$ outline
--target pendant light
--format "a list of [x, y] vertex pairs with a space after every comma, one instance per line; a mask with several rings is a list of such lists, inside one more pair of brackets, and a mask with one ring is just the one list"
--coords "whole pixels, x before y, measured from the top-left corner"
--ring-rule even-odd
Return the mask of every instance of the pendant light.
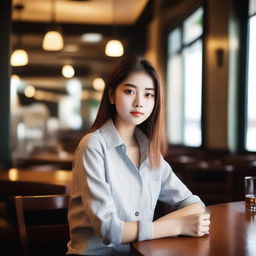
[[66, 78], [71, 78], [75, 75], [75, 71], [72, 65], [64, 65], [62, 68], [62, 75]]
[[49, 51], [59, 51], [63, 49], [64, 45], [64, 41], [62, 35], [59, 30], [61, 30], [57, 27], [56, 22], [56, 0], [51, 0], [51, 18], [52, 28], [46, 33], [44, 37], [42, 46], [44, 50]]
[[12, 53], [11, 58], [11, 65], [14, 66], [24, 66], [28, 64], [28, 56], [27, 52], [23, 49], [17, 49]]
[[[110, 57], [119, 57], [123, 55], [124, 53], [124, 49], [122, 44], [120, 40], [114, 39], [111, 40], [107, 42], [105, 49], [105, 54]], [[114, 11], [115, 0], [112, 0], [112, 4], [111, 8], [112, 14], [112, 27], [114, 31], [114, 25], [115, 9]]]
[[[22, 34], [18, 33], [18, 40], [17, 47], [12, 54], [11, 57], [10, 61], [12, 66], [24, 66], [28, 64], [28, 56], [27, 52], [23, 49], [22, 48], [22, 40], [21, 35]], [[18, 20], [20, 21], [21, 16], [21, 12], [24, 8], [24, 5], [22, 4], [16, 4], [14, 7], [15, 10], [18, 11]]]

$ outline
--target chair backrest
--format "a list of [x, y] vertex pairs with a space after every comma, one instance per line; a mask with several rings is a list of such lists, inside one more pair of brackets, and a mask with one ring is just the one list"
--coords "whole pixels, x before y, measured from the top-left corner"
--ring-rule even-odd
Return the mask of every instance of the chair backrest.
[[[7, 214], [6, 219], [13, 221], [14, 216], [13, 211], [13, 197], [16, 196], [43, 195], [66, 194], [70, 193], [69, 192], [69, 187], [64, 185], [52, 184], [36, 182], [24, 181], [16, 181], [4, 180], [0, 180], [0, 202], [4, 204], [6, 210], [5, 210]], [[1, 227], [0, 230], [1, 232]]]
[[16, 196], [14, 199], [19, 237], [21, 245], [22, 255], [65, 255], [66, 251], [66, 244], [69, 239], [69, 231], [67, 219], [67, 213], [69, 200], [69, 196], [65, 194], [60, 195], [53, 195], [31, 196]]
[[233, 200], [233, 190], [234, 170], [233, 166], [229, 165], [216, 165], [211, 163], [205, 166], [192, 166], [186, 170], [187, 174], [186, 180], [186, 184], [191, 191], [195, 194], [201, 197], [201, 198], [205, 203], [207, 205], [215, 204], [219, 203], [228, 202]]

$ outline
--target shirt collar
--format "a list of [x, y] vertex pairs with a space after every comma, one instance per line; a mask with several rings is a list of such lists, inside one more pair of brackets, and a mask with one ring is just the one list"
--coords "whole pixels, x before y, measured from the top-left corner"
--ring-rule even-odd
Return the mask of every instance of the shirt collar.
[[[109, 149], [117, 147], [121, 145], [124, 145], [124, 143], [118, 133], [116, 129], [112, 120], [113, 119], [109, 119], [100, 129], [101, 132], [107, 144], [108, 148]], [[136, 127], [135, 131], [135, 135], [139, 145], [140, 150], [142, 155], [147, 155], [148, 141], [148, 139], [144, 133], [137, 127]]]
[[115, 127], [113, 123], [112, 119], [109, 119], [100, 129], [101, 132], [107, 144], [108, 148], [109, 149], [114, 148], [116, 147], [124, 144]]

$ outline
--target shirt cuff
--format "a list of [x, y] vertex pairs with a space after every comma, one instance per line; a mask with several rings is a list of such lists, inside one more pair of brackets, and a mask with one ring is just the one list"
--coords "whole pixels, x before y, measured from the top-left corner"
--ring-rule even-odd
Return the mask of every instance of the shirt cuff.
[[205, 208], [206, 208], [205, 205], [198, 196], [194, 195], [192, 195], [190, 196], [184, 200], [179, 204], [178, 209], [182, 208], [190, 204], [195, 203], [199, 204], [200, 205]]
[[139, 230], [138, 241], [151, 240], [152, 238], [152, 222], [146, 221], [139, 221]]
[[104, 237], [103, 243], [106, 245], [111, 247], [112, 246], [119, 244], [121, 244], [123, 231], [123, 226], [124, 222], [118, 219], [115, 219], [111, 221], [111, 227], [109, 227], [109, 223], [107, 222], [102, 225], [103, 228], [102, 233]]

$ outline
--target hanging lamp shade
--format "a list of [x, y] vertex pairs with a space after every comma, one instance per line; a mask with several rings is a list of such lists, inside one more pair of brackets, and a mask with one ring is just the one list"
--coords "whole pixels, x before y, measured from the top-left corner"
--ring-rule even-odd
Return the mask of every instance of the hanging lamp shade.
[[[123, 55], [124, 53], [124, 48], [121, 42], [121, 41], [115, 39], [111, 39], [113, 40], [108, 41], [105, 47], [105, 54], [110, 57], [119, 57]], [[112, 27], [114, 33], [115, 15], [115, 7], [116, 1], [114, 0], [111, 3], [111, 9], [112, 23]]]
[[60, 32], [56, 30], [51, 30], [46, 33], [43, 40], [43, 44], [42, 46], [44, 50], [49, 51], [58, 51], [63, 49], [64, 45], [64, 41], [62, 36]]
[[51, 0], [51, 20], [52, 26], [50, 30], [46, 33], [43, 39], [42, 48], [47, 51], [58, 51], [62, 50], [64, 46], [64, 42], [63, 37], [61, 33], [59, 28], [56, 23], [56, 0]]
[[121, 41], [117, 40], [109, 40], [105, 48], [105, 53], [107, 56], [114, 57], [119, 57], [123, 55], [124, 53], [124, 49], [122, 44]]
[[12, 53], [11, 58], [11, 65], [14, 66], [24, 66], [28, 64], [28, 55], [26, 51], [22, 49], [17, 49]]
[[62, 68], [62, 75], [66, 78], [71, 78], [75, 75], [75, 71], [72, 65], [64, 65]]
[[[22, 48], [22, 37], [21, 33], [18, 33], [17, 37], [18, 41], [16, 46], [16, 50], [14, 50], [11, 56], [10, 62], [12, 66], [24, 66], [28, 64], [28, 56], [27, 52], [23, 49]], [[21, 18], [21, 13], [24, 8], [24, 5], [22, 4], [15, 4], [14, 8], [18, 13], [18, 18], [19, 22]]]

